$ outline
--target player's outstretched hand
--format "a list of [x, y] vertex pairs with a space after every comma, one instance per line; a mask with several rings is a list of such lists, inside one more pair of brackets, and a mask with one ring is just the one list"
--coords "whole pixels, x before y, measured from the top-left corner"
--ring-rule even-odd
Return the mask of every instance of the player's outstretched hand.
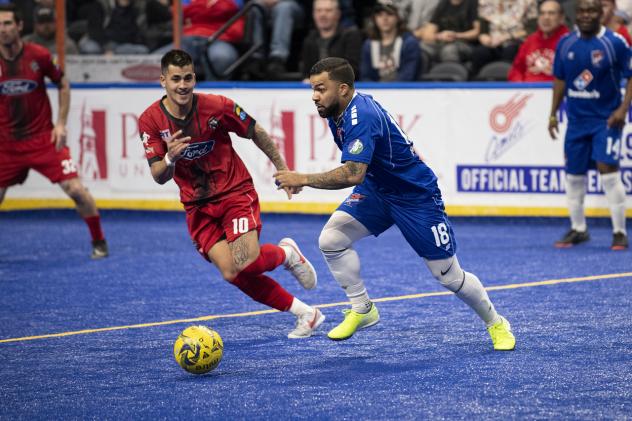
[[607, 126], [609, 127], [620, 128], [624, 126], [625, 122], [626, 113], [626, 109], [617, 108], [610, 116], [607, 121]]
[[182, 130], [179, 130], [170, 137], [166, 139], [166, 145], [167, 143], [169, 157], [172, 162], [175, 162], [181, 158], [189, 143], [192, 137], [188, 136], [183, 137], [183, 133]]
[[548, 130], [550, 135], [553, 140], [557, 140], [557, 136], [559, 131], [558, 122], [557, 118], [555, 116], [551, 116], [549, 119]]
[[278, 170], [273, 176], [275, 179], [275, 183], [279, 189], [285, 190], [288, 195], [288, 198], [291, 198], [291, 195], [299, 193], [302, 189], [302, 188], [306, 183], [306, 176], [297, 172], [288, 170]]
[[55, 143], [55, 149], [58, 151], [62, 149], [66, 145], [67, 135], [67, 130], [65, 125], [57, 123], [51, 133], [51, 143]]

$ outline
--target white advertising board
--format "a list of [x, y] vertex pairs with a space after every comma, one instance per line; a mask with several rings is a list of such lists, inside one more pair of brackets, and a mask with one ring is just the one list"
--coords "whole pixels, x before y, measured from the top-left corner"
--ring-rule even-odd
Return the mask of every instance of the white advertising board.
[[[565, 213], [563, 140], [551, 141], [547, 131], [551, 94], [550, 88], [516, 88], [476, 89], [457, 88], [358, 89], [372, 94], [395, 118], [414, 143], [418, 152], [437, 174], [448, 209], [453, 215], [561, 215]], [[173, 182], [160, 186], [153, 181], [144, 155], [137, 124], [138, 116], [153, 102], [163, 95], [162, 89], [144, 87], [130, 88], [74, 88], [68, 126], [71, 152], [84, 181], [101, 206], [131, 208], [177, 208], [178, 189]], [[324, 171], [339, 165], [339, 154], [325, 121], [318, 116], [312, 102], [309, 88], [267, 88], [197, 89], [231, 97], [256, 119], [274, 138], [291, 167], [302, 172]], [[262, 202], [262, 209], [276, 211], [325, 212], [332, 210], [350, 192], [306, 189], [289, 203], [273, 184], [273, 167], [252, 142], [234, 137], [234, 146], [250, 170]], [[25, 184], [10, 189], [6, 198], [17, 207], [31, 199], [62, 199], [65, 195], [38, 174], [32, 173]], [[629, 127], [624, 131], [621, 148], [623, 181], [628, 195], [632, 195], [632, 133]], [[590, 215], [606, 215], [607, 211], [598, 176], [590, 174], [587, 201]], [[562, 112], [560, 138], [564, 135], [566, 120]], [[54, 105], [57, 99], [54, 89], [50, 93]], [[632, 199], [628, 196], [628, 207], [632, 207]]]

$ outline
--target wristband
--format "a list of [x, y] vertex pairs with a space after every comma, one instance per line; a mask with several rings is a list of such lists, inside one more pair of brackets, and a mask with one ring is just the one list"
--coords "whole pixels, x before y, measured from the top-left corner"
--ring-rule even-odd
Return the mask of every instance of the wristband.
[[549, 119], [550, 122], [557, 122], [557, 118], [554, 116], [550, 116]]
[[171, 168], [175, 166], [175, 162], [171, 160], [167, 152], [164, 157], [164, 161], [167, 167]]

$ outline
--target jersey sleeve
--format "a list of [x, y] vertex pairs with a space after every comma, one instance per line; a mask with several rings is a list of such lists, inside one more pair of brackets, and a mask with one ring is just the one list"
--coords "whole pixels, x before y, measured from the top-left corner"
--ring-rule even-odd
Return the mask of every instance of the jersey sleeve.
[[564, 41], [567, 38], [563, 38], [557, 44], [554, 56], [553, 65], [553, 73], [554, 77], [561, 80], [565, 80], [565, 74], [563, 64], [563, 58], [561, 54], [562, 46], [565, 44]]
[[162, 160], [167, 151], [166, 142], [162, 139], [160, 131], [157, 128], [157, 126], [150, 113], [146, 111], [139, 119], [139, 130], [140, 136], [144, 149], [147, 160], [150, 166], [155, 162]]
[[350, 121], [345, 122], [345, 139], [342, 148], [341, 162], [351, 161], [369, 164], [371, 162], [375, 147], [375, 136], [377, 130], [374, 126], [375, 117], [370, 112], [365, 115], [357, 114], [355, 119], [352, 111]]
[[50, 79], [54, 84], [59, 84], [63, 76], [63, 72], [60, 68], [54, 61], [49, 51], [44, 49], [40, 54], [38, 61], [44, 75]]
[[618, 39], [615, 45], [615, 49], [617, 57], [617, 61], [621, 67], [622, 77], [626, 79], [632, 77], [632, 57], [631, 53], [630, 48], [624, 40]]
[[256, 122], [242, 107], [229, 98], [221, 96], [223, 103], [222, 124], [228, 132], [233, 132], [241, 137], [251, 139], [254, 135], [254, 129]]

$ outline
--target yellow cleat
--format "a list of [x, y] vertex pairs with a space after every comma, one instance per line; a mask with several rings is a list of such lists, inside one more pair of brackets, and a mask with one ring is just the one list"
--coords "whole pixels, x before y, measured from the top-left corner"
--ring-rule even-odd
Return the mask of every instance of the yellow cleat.
[[376, 306], [372, 302], [371, 307], [368, 313], [359, 313], [349, 309], [343, 310], [345, 317], [342, 322], [328, 333], [328, 337], [333, 340], [345, 340], [351, 337], [358, 329], [365, 328], [375, 325], [379, 322], [379, 313]]
[[514, 350], [516, 341], [514, 336], [511, 330], [510, 324], [504, 317], [500, 316], [501, 320], [487, 329], [492, 340], [493, 344], [495, 350], [500, 351], [509, 351]]

